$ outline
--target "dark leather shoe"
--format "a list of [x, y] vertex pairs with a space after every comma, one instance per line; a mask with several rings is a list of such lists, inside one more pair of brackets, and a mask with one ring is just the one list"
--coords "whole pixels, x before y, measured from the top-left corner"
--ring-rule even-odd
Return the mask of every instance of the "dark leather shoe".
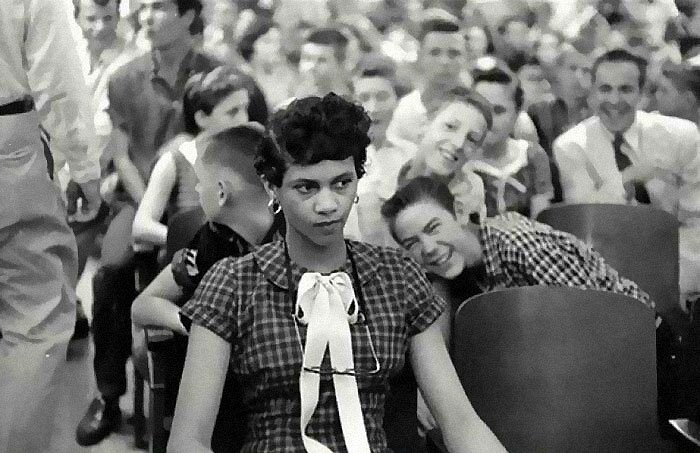
[[78, 426], [76, 432], [76, 441], [81, 446], [89, 446], [94, 445], [100, 442], [119, 427], [121, 423], [121, 412], [116, 402], [108, 404], [100, 397], [94, 399]]

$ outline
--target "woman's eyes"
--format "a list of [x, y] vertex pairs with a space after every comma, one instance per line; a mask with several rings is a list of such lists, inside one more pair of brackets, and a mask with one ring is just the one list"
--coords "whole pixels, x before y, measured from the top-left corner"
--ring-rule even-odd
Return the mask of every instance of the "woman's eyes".
[[342, 179], [344, 180], [337, 181], [334, 185], [335, 188], [339, 189], [343, 189], [347, 187], [352, 181], [351, 179]]
[[311, 193], [314, 188], [315, 187], [311, 184], [299, 184], [294, 187], [298, 192], [305, 195]]

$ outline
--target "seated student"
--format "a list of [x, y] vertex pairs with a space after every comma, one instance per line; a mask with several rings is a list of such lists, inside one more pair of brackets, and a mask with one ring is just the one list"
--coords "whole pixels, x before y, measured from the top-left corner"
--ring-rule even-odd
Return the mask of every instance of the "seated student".
[[325, 96], [300, 99], [273, 115], [255, 164], [273, 201], [286, 215], [285, 239], [262, 245], [244, 257], [223, 259], [214, 265], [203, 279], [193, 297], [181, 310], [192, 322], [189, 347], [169, 443], [170, 452], [207, 451], [226, 371], [231, 370], [241, 382], [248, 415], [244, 451], [347, 451], [352, 452], [387, 451], [382, 421], [389, 377], [400, 371], [408, 348], [419, 387], [443, 429], [447, 446], [453, 451], [504, 452], [503, 447], [473, 409], [460, 384], [443, 341], [438, 320], [445, 308], [444, 300], [436, 296], [417, 264], [398, 250], [343, 239], [343, 228], [356, 194], [357, 180], [363, 174], [370, 120], [361, 108], [332, 93]]
[[183, 116], [187, 142], [182, 137], [166, 146], [163, 153], [154, 166], [143, 197], [136, 212], [132, 229], [132, 236], [136, 241], [160, 246], [166, 244], [167, 226], [160, 222], [167, 207], [169, 216], [198, 206], [198, 199], [195, 191], [196, 177], [193, 167], [197, 154], [197, 148], [201, 149], [205, 134], [213, 135], [228, 128], [250, 121], [254, 121], [264, 124], [267, 119], [267, 108], [264, 97], [260, 93], [253, 80], [230, 67], [219, 66], [208, 72], [195, 74], [188, 80], [183, 100]]
[[517, 117], [523, 105], [523, 91], [517, 78], [502, 69], [495, 68], [488, 70], [475, 72], [473, 89], [489, 101], [492, 111], [493, 125], [479, 150], [469, 164], [470, 168], [483, 178], [485, 190], [487, 215], [492, 216], [509, 211], [515, 211], [533, 218], [550, 204], [550, 200], [553, 196], [549, 157], [539, 145], [522, 139], [511, 138]]
[[397, 191], [382, 207], [382, 214], [387, 220], [398, 243], [431, 274], [438, 277], [441, 282], [450, 282], [445, 286], [454, 297], [453, 302], [458, 304], [470, 295], [501, 288], [536, 285], [553, 286], [566, 286], [615, 292], [631, 296], [653, 309], [655, 304], [634, 282], [621, 276], [605, 262], [602, 256], [573, 235], [552, 229], [550, 226], [533, 221], [515, 212], [484, 219], [480, 225], [470, 224], [465, 228], [457, 222], [454, 209], [454, 199], [447, 186], [438, 181], [424, 177], [414, 179]]
[[369, 54], [360, 61], [358, 70], [352, 81], [354, 99], [360, 102], [372, 121], [369, 132], [371, 142], [367, 149], [367, 157], [365, 165], [365, 174], [358, 183], [358, 201], [351, 211], [346, 227], [346, 237], [359, 239], [375, 245], [388, 246], [396, 246], [379, 212], [381, 205], [394, 191], [398, 173], [407, 159], [405, 148], [394, 145], [386, 136], [386, 130], [397, 102], [395, 74], [395, 66], [393, 62], [376, 54]]
[[[132, 306], [133, 340], [134, 356], [140, 361], [145, 360], [146, 351], [143, 326], [161, 326], [176, 332], [175, 353], [169, 357], [166, 375], [166, 411], [172, 413], [184, 362], [189, 323], [178, 315], [180, 306], [190, 298], [200, 280], [211, 266], [222, 257], [246, 255], [254, 244], [270, 242], [284, 224], [283, 220], [268, 209], [266, 192], [253, 167], [255, 149], [262, 138], [262, 127], [257, 123], [247, 123], [201, 139], [202, 152], [195, 162], [195, 170], [200, 181], [197, 186], [202, 207], [208, 221], [199, 231], [188, 248], [183, 249], [174, 256], [172, 261], [135, 300]], [[235, 435], [242, 426], [233, 420], [239, 412], [227, 403], [220, 412], [212, 445], [216, 451], [226, 451], [241, 441]], [[225, 394], [234, 400], [235, 382], [228, 382]]]
[[439, 106], [436, 116], [425, 129], [417, 149], [412, 152], [413, 158], [406, 163], [400, 171], [398, 179], [399, 186], [416, 177], [429, 176], [445, 183], [456, 198], [456, 207], [459, 219], [466, 224], [470, 215], [484, 216], [486, 212], [484, 201], [484, 186], [481, 178], [465, 166], [468, 160], [474, 157], [482, 144], [493, 124], [491, 108], [488, 102], [481, 96], [461, 86], [450, 91], [450, 99]]

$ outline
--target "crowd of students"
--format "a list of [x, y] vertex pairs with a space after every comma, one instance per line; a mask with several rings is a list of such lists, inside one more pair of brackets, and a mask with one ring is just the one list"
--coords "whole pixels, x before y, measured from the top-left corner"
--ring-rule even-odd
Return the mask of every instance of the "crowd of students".
[[[100, 260], [93, 282], [94, 371], [99, 391], [76, 430], [79, 445], [98, 444], [122, 423], [118, 400], [126, 391], [126, 361], [145, 356], [143, 327], [155, 324], [173, 330], [188, 358], [172, 370], [171, 403], [178, 397], [169, 447], [173, 451], [223, 451], [235, 444], [247, 451], [385, 451], [388, 440], [382, 428], [387, 385], [409, 363], [420, 389], [418, 417], [423, 429], [440, 428], [450, 451], [497, 451], [503, 447], [470, 406], [447, 355], [450, 317], [459, 302], [474, 294], [513, 286], [568, 286], [624, 293], [654, 310], [656, 305], [642, 289], [610, 267], [604, 257], [573, 236], [536, 222], [537, 215], [554, 203], [650, 204], [679, 218], [681, 309], [687, 311], [700, 293], [700, 65], [700, 7], [689, 1], [653, 0], [370, 1], [74, 0], [74, 37], [82, 56], [83, 79], [91, 91], [95, 134], [89, 150], [101, 160], [103, 210], [96, 220], [74, 223], [81, 273], [90, 254]], [[203, 210], [202, 226], [188, 247], [166, 257], [169, 218], [194, 209]], [[49, 168], [65, 191], [69, 207], [81, 193], [70, 180], [61, 144], [49, 141]], [[239, 432], [218, 424], [230, 423], [231, 410], [246, 421]], [[80, 315], [75, 337], [88, 335], [80, 326]], [[659, 317], [656, 329], [669, 328]]]

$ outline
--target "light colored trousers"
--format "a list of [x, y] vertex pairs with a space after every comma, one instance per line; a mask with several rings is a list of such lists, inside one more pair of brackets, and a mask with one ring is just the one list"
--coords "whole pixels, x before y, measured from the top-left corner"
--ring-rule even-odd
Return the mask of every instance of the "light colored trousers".
[[66, 364], [66, 350], [74, 327], [76, 312], [74, 291], [77, 275], [77, 255], [74, 235], [67, 225], [65, 208], [56, 185], [49, 179], [35, 112], [0, 117], [0, 329], [3, 337], [0, 341], [0, 453], [39, 453], [47, 451], [57, 423], [55, 419], [59, 398], [56, 386]]

